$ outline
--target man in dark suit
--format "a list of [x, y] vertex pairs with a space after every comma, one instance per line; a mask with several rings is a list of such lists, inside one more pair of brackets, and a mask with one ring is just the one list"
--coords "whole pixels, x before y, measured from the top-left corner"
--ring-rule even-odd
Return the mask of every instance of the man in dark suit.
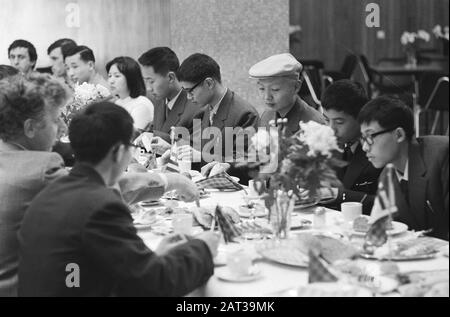
[[251, 78], [257, 79], [257, 85], [263, 101], [268, 108], [261, 116], [259, 127], [269, 128], [269, 121], [286, 118], [288, 120], [287, 124], [286, 135], [290, 136], [299, 130], [299, 122], [315, 121], [322, 124], [326, 124], [323, 115], [303, 101], [298, 95], [301, 85], [300, 76], [302, 69], [302, 65], [290, 54], [286, 53], [271, 56], [250, 67], [249, 74]]
[[432, 229], [431, 235], [440, 238], [448, 240], [449, 234], [449, 138], [445, 136], [427, 136], [418, 138], [414, 138], [414, 123], [412, 111], [401, 100], [386, 96], [376, 98], [364, 106], [358, 117], [361, 127], [363, 149], [371, 163], [377, 168], [381, 168], [390, 163], [394, 165], [396, 172], [393, 181], [396, 195], [395, 199], [398, 210], [394, 215], [394, 219], [407, 224], [410, 230], [425, 230]]
[[[182, 296], [204, 284], [213, 273], [212, 257], [216, 252], [219, 239], [215, 234], [209, 232], [187, 242], [185, 237], [179, 235], [180, 241], [173, 241], [174, 236], [164, 239], [155, 252], [151, 251], [137, 235], [130, 212], [119, 195], [107, 187], [116, 183], [130, 161], [134, 147], [130, 144], [133, 133], [133, 119], [123, 108], [108, 102], [102, 102], [88, 107], [83, 113], [72, 120], [68, 133], [78, 162], [69, 175], [61, 177], [43, 190], [32, 202], [24, 217], [18, 237], [20, 242], [19, 295], [24, 296], [108, 296], [112, 295], [135, 296]], [[162, 176], [153, 182], [154, 198], [158, 198], [165, 190], [170, 190], [167, 177]], [[193, 185], [192, 190], [184, 193], [186, 201], [198, 200], [198, 192]]]
[[349, 164], [336, 172], [344, 188], [336, 189], [332, 189], [335, 200], [327, 206], [336, 209], [340, 209], [340, 204], [345, 201], [363, 202], [363, 212], [368, 215], [372, 208], [378, 184], [378, 179], [381, 169], [377, 169], [368, 161], [359, 139], [361, 134], [360, 127], [357, 117], [362, 107], [368, 102], [368, 98], [364, 89], [361, 84], [350, 80], [339, 80], [328, 87], [324, 92], [321, 100], [324, 114], [329, 126], [334, 130], [339, 145], [343, 150], [343, 154], [342, 159]]
[[206, 55], [197, 53], [190, 56], [180, 65], [178, 76], [183, 88], [191, 102], [200, 106], [203, 110], [195, 117], [191, 139], [191, 144], [183, 146], [179, 149], [181, 156], [193, 157], [195, 161], [201, 161], [201, 166], [212, 161], [219, 162], [228, 162], [231, 166], [229, 173], [240, 178], [245, 184], [248, 180], [248, 176], [245, 171], [235, 168], [233, 163], [245, 156], [248, 144], [248, 136], [255, 131], [259, 117], [255, 108], [232, 91], [224, 86], [222, 82], [220, 68], [216, 61]]
[[159, 137], [169, 144], [171, 127], [185, 127], [191, 130], [193, 117], [200, 111], [199, 106], [188, 100], [186, 92], [182, 90], [182, 88], [176, 74], [179, 67], [179, 61], [175, 53], [169, 47], [155, 47], [144, 53], [138, 60], [140, 64], [148, 92], [151, 98], [156, 101], [155, 105], [153, 125], [150, 129], [154, 137]]

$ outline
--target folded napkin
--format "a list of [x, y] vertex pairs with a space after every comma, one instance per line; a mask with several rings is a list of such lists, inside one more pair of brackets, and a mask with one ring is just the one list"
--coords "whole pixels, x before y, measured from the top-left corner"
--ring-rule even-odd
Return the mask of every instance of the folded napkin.
[[225, 172], [223, 172], [198, 181], [196, 183], [199, 188], [210, 188], [222, 190], [233, 190], [238, 191], [243, 189], [243, 187], [238, 183], [233, 180], [230, 175], [229, 175]]

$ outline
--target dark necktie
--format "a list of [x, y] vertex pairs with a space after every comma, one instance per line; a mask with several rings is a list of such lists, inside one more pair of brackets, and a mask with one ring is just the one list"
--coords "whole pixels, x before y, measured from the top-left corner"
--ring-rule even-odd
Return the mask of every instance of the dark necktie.
[[400, 188], [407, 204], [408, 206], [409, 204], [409, 198], [408, 183], [409, 182], [404, 179], [401, 179], [400, 184]]
[[170, 110], [168, 106], [168, 103], [165, 103], [165, 120], [169, 120], [168, 119], [170, 113]]

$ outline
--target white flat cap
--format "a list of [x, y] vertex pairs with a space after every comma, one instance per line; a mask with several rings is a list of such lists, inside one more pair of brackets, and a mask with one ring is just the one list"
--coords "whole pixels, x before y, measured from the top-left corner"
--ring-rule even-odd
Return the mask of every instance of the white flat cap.
[[298, 77], [303, 68], [301, 63], [292, 55], [288, 53], [284, 53], [271, 56], [257, 63], [250, 68], [249, 73], [250, 77], [254, 78], [258, 78], [294, 76]]

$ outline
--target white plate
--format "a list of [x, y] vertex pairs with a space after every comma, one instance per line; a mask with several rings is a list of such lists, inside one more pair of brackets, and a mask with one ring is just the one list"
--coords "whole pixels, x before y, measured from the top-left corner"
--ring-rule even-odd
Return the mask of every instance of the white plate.
[[281, 297], [373, 297], [372, 292], [365, 288], [354, 285], [341, 283], [315, 283], [279, 292], [270, 295], [270, 296]]
[[[407, 232], [408, 228], [409, 227], [405, 224], [400, 222], [393, 221], [392, 224], [393, 228], [387, 231], [387, 234], [390, 235], [397, 235], [402, 233]], [[351, 233], [352, 235], [361, 236], [365, 236], [367, 232], [362, 232], [356, 231], [352, 229]]]
[[240, 276], [234, 274], [226, 267], [216, 270], [215, 274], [217, 278], [228, 282], [236, 282], [240, 283], [245, 282], [249, 282], [254, 281], [259, 279], [263, 276], [261, 271], [257, 265], [253, 265], [249, 270], [252, 274]]

